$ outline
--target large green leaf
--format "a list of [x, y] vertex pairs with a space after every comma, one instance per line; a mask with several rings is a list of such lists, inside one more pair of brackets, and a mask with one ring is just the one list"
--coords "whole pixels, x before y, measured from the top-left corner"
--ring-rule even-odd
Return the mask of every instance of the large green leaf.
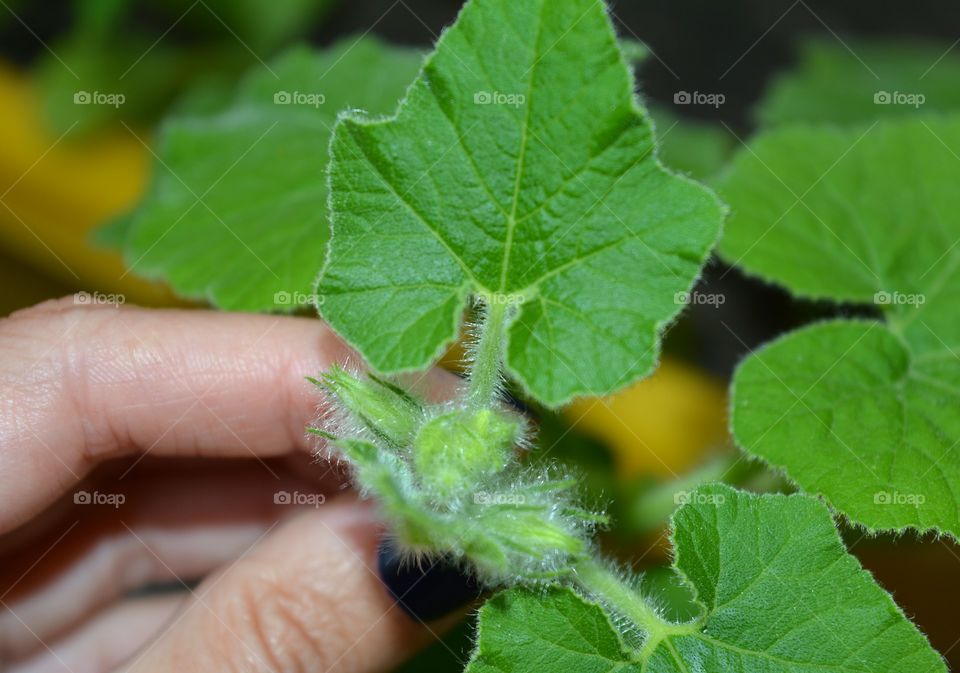
[[788, 130], [765, 136], [739, 155], [721, 187], [734, 211], [720, 252], [749, 272], [786, 286], [798, 296], [873, 305], [886, 321], [838, 321], [815, 325], [786, 337], [746, 359], [733, 383], [732, 426], [736, 439], [746, 450], [785, 470], [805, 490], [824, 494], [834, 506], [870, 528], [895, 529], [909, 527], [960, 532], [960, 323], [956, 301], [960, 279], [960, 118], [889, 122], [852, 131]]
[[759, 121], [765, 126], [792, 123], [852, 123], [938, 111], [960, 110], [960, 55], [951, 49], [951, 45], [924, 42], [884, 41], [855, 41], [843, 43], [831, 39], [810, 42], [803, 47], [797, 68], [776, 80], [758, 110]]
[[569, 590], [556, 589], [544, 595], [518, 589], [501, 593], [480, 610], [479, 644], [467, 673], [521, 673], [547, 671], [650, 673], [878, 673], [901, 671], [927, 673], [947, 671], [942, 660], [886, 593], [844, 548], [826, 506], [807, 496], [752, 495], [723, 486], [708, 486], [695, 491], [674, 516], [675, 567], [696, 591], [703, 610], [700, 620], [681, 626], [665, 624], [661, 633], [646, 633], [639, 648], [627, 648], [600, 607], [585, 601]]
[[327, 265], [319, 282], [323, 316], [379, 370], [392, 372], [424, 367], [453, 339], [470, 294], [522, 303], [511, 327], [505, 368], [541, 401], [556, 406], [576, 395], [608, 393], [651, 371], [657, 358], [659, 332], [682, 308], [674, 295], [691, 287], [718, 233], [724, 210], [711, 192], [663, 169], [654, 156], [650, 124], [634, 98], [632, 77], [623, 60], [603, 3], [598, 0], [472, 0], [441, 39], [393, 120], [373, 120], [352, 114], [340, 121], [333, 141], [331, 171], [333, 236]]
[[231, 105], [213, 115], [182, 115], [166, 122], [157, 149], [156, 173], [148, 196], [128, 222], [111, 236], [123, 235], [127, 262], [135, 272], [166, 279], [181, 295], [207, 299], [220, 308], [236, 310], [286, 310], [308, 303], [328, 238], [326, 167], [331, 130], [337, 114], [349, 106], [381, 113], [391, 111], [418, 70], [421, 57], [413, 51], [388, 47], [371, 38], [343, 41], [322, 54], [301, 47], [285, 54], [270, 69], [258, 68], [243, 82]]

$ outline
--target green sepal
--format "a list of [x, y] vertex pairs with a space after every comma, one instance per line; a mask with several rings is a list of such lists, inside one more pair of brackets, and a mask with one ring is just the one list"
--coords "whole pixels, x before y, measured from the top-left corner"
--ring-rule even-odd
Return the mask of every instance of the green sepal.
[[320, 380], [308, 379], [335, 397], [350, 416], [378, 438], [395, 447], [407, 447], [412, 441], [423, 418], [423, 408], [420, 402], [409, 393], [381, 378], [371, 375], [360, 378], [353, 376], [338, 365], [334, 365], [329, 371], [323, 374]]

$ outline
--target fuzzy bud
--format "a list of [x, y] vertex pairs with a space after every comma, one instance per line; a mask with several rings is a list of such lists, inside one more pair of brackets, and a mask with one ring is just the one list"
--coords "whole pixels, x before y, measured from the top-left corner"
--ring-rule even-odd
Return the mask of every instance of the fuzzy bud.
[[469, 512], [470, 523], [464, 527], [463, 543], [468, 556], [481, 571], [481, 575], [488, 583], [497, 584], [506, 581], [534, 581], [559, 571], [568, 563], [568, 559], [583, 554], [587, 549], [584, 532], [589, 529], [580, 521], [573, 518], [557, 517], [548, 501], [517, 505], [479, 505]]
[[458, 494], [463, 495], [475, 487], [478, 481], [495, 474], [503, 469], [509, 461], [510, 453], [522, 434], [524, 424], [515, 415], [491, 409], [465, 410], [461, 409], [435, 417], [422, 426], [414, 442], [414, 460], [417, 473], [426, 487], [438, 497], [448, 499]]
[[400, 388], [372, 375], [361, 378], [354, 377], [339, 366], [335, 366], [317, 383], [337, 398], [346, 411], [377, 437], [396, 447], [408, 446], [415, 436], [417, 428], [422, 419], [422, 408], [417, 400]]

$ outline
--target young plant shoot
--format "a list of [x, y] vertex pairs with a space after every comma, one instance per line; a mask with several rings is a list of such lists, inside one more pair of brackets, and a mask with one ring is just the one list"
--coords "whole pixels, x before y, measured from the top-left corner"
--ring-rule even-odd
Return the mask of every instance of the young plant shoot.
[[[632, 73], [603, 0], [469, 0], [426, 58], [365, 38], [320, 54], [298, 49], [274, 64], [280, 84], [259, 73], [243, 84], [233, 104], [211, 116], [176, 119], [166, 127], [158, 152], [192, 180], [217, 175], [208, 200], [230, 204], [224, 223], [198, 210], [188, 244], [162, 231], [192, 195], [170, 175], [160, 175], [141, 209], [114, 228], [129, 256], [188, 296], [205, 296], [229, 310], [287, 310], [310, 305], [364, 359], [364, 369], [332, 368], [311, 380], [335, 409], [312, 428], [325, 452], [348, 463], [357, 489], [379, 505], [392, 547], [406, 560], [449, 558], [494, 595], [481, 609], [470, 673], [598, 672], [665, 673], [939, 673], [947, 670], [939, 654], [843, 544], [834, 517], [838, 512], [872, 531], [914, 529], [958, 534], [957, 394], [960, 372], [954, 352], [960, 334], [953, 306], [960, 258], [951, 244], [959, 235], [960, 124], [947, 119], [908, 121], [892, 118], [867, 129], [777, 129], [743, 151], [717, 183], [733, 214], [720, 244], [727, 206], [712, 190], [662, 165], [653, 123], [638, 97]], [[685, 493], [670, 522], [674, 571], [694, 594], [697, 616], [672, 622], [631, 571], [603, 556], [593, 536], [609, 519], [581, 490], [581, 475], [557, 462], [523, 460], [538, 445], [534, 426], [507, 401], [506, 390], [553, 410], [578, 397], [612, 395], [656, 370], [663, 332], [684, 306], [675, 298], [691, 291], [716, 245], [726, 259], [805, 298], [877, 304], [886, 320], [835, 320], [799, 330], [748, 358], [735, 377], [731, 427], [743, 449], [785, 471], [803, 492], [759, 495], [712, 483]], [[467, 332], [467, 380], [443, 402], [428, 401], [411, 382]], [[272, 90], [306, 90], [319, 79], [328, 93], [323, 108], [267, 108]], [[234, 240], [199, 250], [197, 240], [223, 239], [222, 223], [238, 230], [281, 281], [249, 268]], [[226, 147], [249, 147], [262, 158], [225, 174], [213, 165]], [[936, 235], [913, 239], [903, 218], [922, 211]], [[930, 494], [930, 507], [879, 499], [919, 491]], [[271, 150], [256, 141], [274, 123]], [[281, 144], [297, 160], [277, 164]], [[278, 227], [262, 232], [265, 212]], [[893, 467], [900, 459], [928, 470]]]

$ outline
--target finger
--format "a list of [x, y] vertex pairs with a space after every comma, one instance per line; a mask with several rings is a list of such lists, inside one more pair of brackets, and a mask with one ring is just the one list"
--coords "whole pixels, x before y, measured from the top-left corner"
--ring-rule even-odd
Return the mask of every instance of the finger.
[[37, 644], [31, 634], [45, 640], [75, 625], [90, 613], [144, 585], [160, 582], [192, 582], [243, 553], [282, 517], [291, 514], [295, 507], [277, 503], [277, 494], [298, 493], [313, 496], [318, 504], [326, 501], [323, 493], [314, 489], [317, 482], [285, 476], [276, 481], [255, 465], [236, 465], [237, 461], [201, 461], [194, 459], [184, 472], [153, 471], [142, 477], [136, 475], [118, 484], [105, 481], [80, 493], [97, 493], [124, 498], [114, 506], [103, 505], [71, 506], [71, 514], [30, 545], [7, 554], [0, 568], [0, 598], [9, 609], [0, 612], [0, 654], [21, 656]]
[[251, 524], [213, 530], [196, 530], [185, 532], [141, 531], [102, 540], [39, 589], [18, 600], [2, 599], [4, 608], [0, 613], [0, 658], [19, 658], [43, 646], [42, 642], [77, 625], [98, 609], [117, 600], [136, 587], [157, 583], [187, 582], [217, 567], [218, 563], [235, 559], [268, 531], [268, 525]]
[[370, 507], [337, 503], [289, 521], [223, 573], [207, 580], [171, 627], [123, 669], [128, 672], [177, 671], [181, 673], [221, 670], [271, 671], [275, 673], [316, 670], [332, 673], [370, 673], [389, 670], [433, 637], [429, 629], [412, 621], [395, 604], [376, 574], [375, 558], [378, 533]]
[[222, 522], [272, 518], [276, 514], [273, 499], [278, 490], [304, 489], [308, 492], [333, 495], [349, 487], [349, 476], [341, 464], [319, 461], [305, 453], [267, 460], [265, 466], [254, 460], [193, 458], [145, 458], [131, 469], [127, 464], [131, 459], [110, 462], [98, 468], [25, 526], [0, 536], [0, 555], [5, 559], [0, 568], [0, 591], [4, 590], [3, 579], [16, 569], [12, 566], [17, 555], [26, 554], [30, 563], [60, 535], [66, 525], [79, 521], [84, 527], [108, 533], [108, 528], [120, 530], [120, 520], [166, 526], [191, 526], [205, 521]]
[[41, 642], [37, 636], [37, 654], [27, 659], [13, 664], [7, 669], [11, 673], [99, 673], [112, 670], [132, 656], [170, 621], [182, 605], [187, 595], [185, 591], [181, 594], [130, 599], [98, 615], [78, 630], [51, 642]]
[[67, 299], [33, 308], [0, 322], [0, 407], [0, 495], [8, 505], [0, 515], [0, 533], [20, 524], [79, 480], [95, 463], [122, 454], [237, 456], [266, 457], [309, 448], [303, 428], [317, 416], [317, 397], [304, 378], [352, 357], [349, 351], [321, 321], [303, 318], [196, 311], [74, 306]]

